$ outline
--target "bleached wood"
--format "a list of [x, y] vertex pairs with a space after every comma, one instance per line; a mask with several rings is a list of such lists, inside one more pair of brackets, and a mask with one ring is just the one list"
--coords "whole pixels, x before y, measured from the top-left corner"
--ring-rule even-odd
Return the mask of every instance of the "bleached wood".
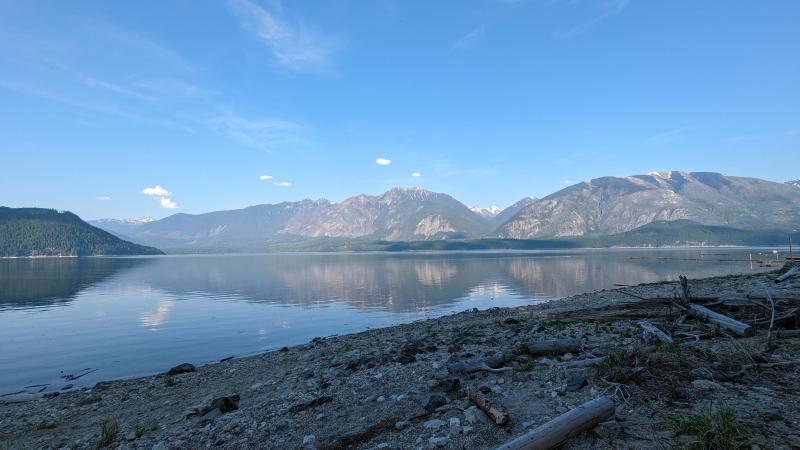
[[713, 323], [725, 329], [732, 331], [738, 335], [747, 337], [755, 335], [755, 329], [750, 325], [743, 323], [724, 315], [713, 311], [700, 305], [694, 304], [689, 304], [686, 308], [687, 313], [693, 317]]
[[496, 450], [542, 450], [551, 449], [561, 445], [570, 438], [593, 427], [599, 423], [612, 417], [615, 411], [615, 403], [610, 397], [600, 397], [583, 404], [552, 420], [500, 446]]

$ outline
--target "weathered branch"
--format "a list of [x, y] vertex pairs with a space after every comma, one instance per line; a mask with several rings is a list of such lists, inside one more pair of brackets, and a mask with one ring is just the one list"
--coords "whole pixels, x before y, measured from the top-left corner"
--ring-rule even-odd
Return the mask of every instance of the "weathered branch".
[[690, 304], [686, 308], [686, 312], [693, 317], [710, 322], [723, 328], [731, 331], [741, 336], [749, 337], [755, 335], [755, 329], [750, 325], [738, 321], [722, 314], [717, 313], [700, 305]]
[[552, 354], [558, 354], [570, 352], [577, 352], [580, 348], [580, 341], [576, 339], [551, 339], [549, 340], [535, 341], [524, 344], [524, 350], [533, 355]]
[[610, 397], [600, 397], [583, 404], [527, 433], [520, 436], [500, 446], [496, 450], [544, 450], [554, 448], [562, 444], [571, 437], [589, 429], [613, 416], [615, 409], [615, 402]]
[[642, 327], [644, 331], [644, 335], [646, 340], [653, 338], [655, 338], [665, 343], [672, 343], [673, 341], [672, 337], [647, 320], [642, 320], [638, 322], [641, 328]]
[[492, 419], [498, 425], [505, 425], [508, 421], [508, 414], [501, 406], [493, 404], [483, 393], [472, 387], [468, 387], [468, 395], [471, 401], [474, 403]]

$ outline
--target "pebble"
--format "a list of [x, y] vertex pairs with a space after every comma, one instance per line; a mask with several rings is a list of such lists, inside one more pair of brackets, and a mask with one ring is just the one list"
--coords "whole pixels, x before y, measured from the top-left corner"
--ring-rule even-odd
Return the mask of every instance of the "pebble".
[[406, 428], [410, 425], [410, 422], [406, 421], [399, 421], [395, 423], [395, 429], [399, 431], [400, 431]]
[[481, 423], [489, 423], [490, 420], [486, 414], [475, 406], [470, 406], [464, 413], [466, 422], [472, 425], [475, 425]]
[[496, 383], [499, 385], [501, 385], [505, 383], [505, 379], [503, 377], [499, 377], [501, 378], [498, 378]]
[[441, 395], [434, 394], [429, 396], [423, 404], [423, 407], [426, 411], [431, 412], [444, 405], [448, 403], [448, 399]]
[[432, 448], [438, 448], [445, 447], [447, 444], [449, 440], [448, 436], [444, 436], [436, 437], [438, 436], [433, 436], [429, 438], [429, 442]]
[[429, 420], [424, 423], [424, 428], [429, 429], [437, 430], [446, 424], [445, 423], [445, 422], [439, 419], [433, 419]]
[[315, 441], [315, 435], [311, 434], [312, 435], [305, 435], [303, 438], [303, 445], [312, 445]]
[[382, 396], [377, 397], [376, 401], [379, 402], [383, 402], [385, 401], [385, 397], [381, 395]]
[[692, 385], [695, 389], [704, 390], [721, 390], [722, 386], [715, 382], [709, 380], [703, 379], [692, 380]]

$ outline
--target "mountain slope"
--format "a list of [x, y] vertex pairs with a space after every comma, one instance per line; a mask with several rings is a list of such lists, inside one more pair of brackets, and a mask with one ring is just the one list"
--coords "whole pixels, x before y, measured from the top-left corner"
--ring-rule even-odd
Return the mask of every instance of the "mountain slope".
[[520, 200], [508, 207], [504, 209], [494, 218], [493, 222], [496, 227], [501, 225], [505, 223], [514, 216], [521, 210], [535, 203], [539, 200], [535, 197], [529, 196]]
[[322, 209], [312, 211], [307, 215], [299, 215], [292, 218], [282, 232], [305, 237], [330, 237], [378, 239], [394, 241], [405, 240], [423, 240], [462, 237], [477, 237], [491, 230], [490, 224], [461, 203], [447, 195], [416, 188], [408, 189], [394, 188], [379, 196], [360, 195]]
[[148, 255], [163, 254], [160, 250], [131, 243], [120, 239], [105, 231], [90, 225], [72, 213], [40, 208], [16, 208], [0, 207], [0, 256], [79, 256], [102, 255]]
[[[326, 200], [307, 200], [269, 205], [257, 205], [242, 209], [214, 212], [196, 215], [176, 214], [154, 222], [139, 225], [127, 234], [132, 240], [165, 248], [184, 248], [230, 250], [257, 249], [277, 243], [294, 242], [317, 238], [336, 238], [386, 240], [392, 241], [479, 237], [491, 231], [491, 224], [448, 195], [431, 192], [423, 189], [402, 189], [396, 188], [377, 196], [361, 195], [349, 198], [340, 203], [332, 203]], [[107, 223], [97, 223], [102, 227]]]
[[800, 188], [800, 179], [797, 180], [789, 181], [786, 182], [786, 184], [793, 186], [797, 188]]
[[790, 229], [800, 227], [800, 193], [793, 186], [753, 178], [737, 177], [708, 172], [662, 172], [625, 177], [604, 177], [574, 185], [550, 195], [521, 210], [498, 230], [500, 237], [521, 238], [608, 235], [628, 231], [658, 220], [668, 221], [686, 219], [705, 225], [721, 225], [744, 229]]

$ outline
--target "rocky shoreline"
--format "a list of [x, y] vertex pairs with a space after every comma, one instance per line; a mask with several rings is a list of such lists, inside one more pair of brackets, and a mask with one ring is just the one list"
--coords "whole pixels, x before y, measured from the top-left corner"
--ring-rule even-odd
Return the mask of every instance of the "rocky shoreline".
[[[800, 381], [800, 341], [793, 333], [773, 332], [773, 348], [767, 349], [764, 303], [756, 297], [766, 289], [782, 307], [779, 326], [797, 327], [797, 315], [785, 314], [800, 303], [800, 276], [776, 284], [770, 274], [690, 280], [691, 295], [740, 320], [755, 323], [756, 335], [742, 338], [684, 316], [669, 302], [675, 295], [677, 283], [657, 283], [583, 294], [541, 305], [461, 313], [430, 320], [313, 341], [304, 345], [198, 367], [183, 364], [164, 374], [137, 379], [98, 383], [95, 387], [33, 399], [0, 398], [0, 448], [117, 448], [121, 449], [236, 448], [392, 448], [494, 448], [591, 399], [606, 395], [617, 402], [614, 417], [567, 441], [566, 448], [800, 448], [800, 396], [794, 388]], [[578, 340], [579, 350], [549, 355], [531, 354], [527, 344], [556, 338]], [[496, 425], [466, 394], [477, 388], [508, 414], [508, 424]], [[671, 334], [676, 341], [667, 345], [642, 334], [642, 318]], [[726, 298], [744, 298], [743, 302], [720, 301]]]

